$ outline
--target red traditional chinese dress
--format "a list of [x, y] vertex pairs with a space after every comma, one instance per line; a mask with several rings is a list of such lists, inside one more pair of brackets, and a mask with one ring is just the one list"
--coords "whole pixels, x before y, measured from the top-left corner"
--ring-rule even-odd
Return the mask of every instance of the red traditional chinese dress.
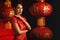
[[[26, 26], [23, 21], [16, 17], [12, 18], [12, 20], [13, 22], [18, 24], [19, 28], [23, 31], [24, 30], [26, 30]], [[26, 40], [26, 33], [22, 34], [21, 34], [17, 36], [16, 35], [16, 40]], [[24, 17], [23, 18], [26, 20]]]

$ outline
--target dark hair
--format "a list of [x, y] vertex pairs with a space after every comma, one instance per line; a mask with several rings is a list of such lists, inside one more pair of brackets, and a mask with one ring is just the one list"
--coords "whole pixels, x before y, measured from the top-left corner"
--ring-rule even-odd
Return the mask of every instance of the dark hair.
[[22, 4], [23, 6], [22, 1], [16, 0], [11, 0], [11, 3], [14, 8], [16, 8], [17, 4]]

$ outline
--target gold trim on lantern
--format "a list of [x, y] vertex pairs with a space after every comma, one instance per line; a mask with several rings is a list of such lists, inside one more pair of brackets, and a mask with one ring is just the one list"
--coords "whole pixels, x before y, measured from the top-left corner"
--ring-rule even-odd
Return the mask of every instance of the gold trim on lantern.
[[34, 12], [35, 13], [37, 13], [38, 12], [39, 14], [39, 7], [35, 5], [33, 6]]

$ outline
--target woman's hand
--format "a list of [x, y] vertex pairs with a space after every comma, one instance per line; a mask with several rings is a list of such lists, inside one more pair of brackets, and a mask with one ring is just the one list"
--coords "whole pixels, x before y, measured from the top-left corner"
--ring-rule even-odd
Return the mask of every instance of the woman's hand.
[[14, 15], [19, 18], [22, 16], [18, 15]]
[[14, 15], [17, 17], [21, 19], [25, 24], [29, 30], [31, 30], [31, 26], [29, 24], [23, 17], [19, 15]]

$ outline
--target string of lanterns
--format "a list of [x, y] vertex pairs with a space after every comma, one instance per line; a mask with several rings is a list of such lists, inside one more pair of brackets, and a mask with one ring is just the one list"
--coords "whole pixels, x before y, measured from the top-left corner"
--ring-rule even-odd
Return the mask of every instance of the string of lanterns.
[[[37, 0], [37, 2], [33, 4], [32, 5], [29, 10], [31, 15], [37, 17], [37, 27], [33, 29], [32, 30], [30, 34], [30, 38], [33, 40], [35, 40], [36, 37], [37, 39], [46, 40], [51, 40], [51, 39], [53, 35], [52, 31], [47, 27], [46, 26], [45, 20], [46, 22], [45, 17], [49, 16], [52, 12], [53, 8], [51, 7], [53, 6], [48, 3], [44, 1], [46, 0]], [[35, 38], [34, 38], [34, 37], [35, 37]]]

